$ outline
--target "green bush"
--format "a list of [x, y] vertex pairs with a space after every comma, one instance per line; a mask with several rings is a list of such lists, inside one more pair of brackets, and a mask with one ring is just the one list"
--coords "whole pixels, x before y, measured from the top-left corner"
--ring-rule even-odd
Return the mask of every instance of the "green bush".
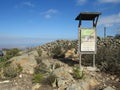
[[16, 56], [20, 50], [18, 48], [15, 48], [11, 49], [7, 51], [7, 55], [9, 55]]
[[115, 46], [115, 47], [111, 44], [112, 45], [101, 46], [103, 47], [98, 47], [96, 58], [96, 59], [97, 68], [98, 66], [101, 70], [102, 71], [113, 74], [117, 74], [120, 75], [119, 68], [120, 70], [120, 44], [119, 46]]
[[44, 74], [38, 73], [34, 75], [32, 80], [34, 84], [35, 83], [41, 83], [44, 78], [43, 75]]
[[60, 46], [56, 46], [56, 47], [52, 49], [51, 54], [51, 55], [53, 58], [57, 58], [64, 57], [64, 52], [62, 52], [62, 47]]
[[0, 69], [4, 67], [5, 67], [6, 62], [7, 61], [3, 60], [1, 61], [0, 62]]
[[80, 67], [75, 67], [73, 70], [73, 77], [76, 79], [82, 79], [84, 76], [83, 70], [82, 72], [79, 68]]
[[20, 50], [17, 48], [12, 48], [14, 49], [10, 49], [6, 51], [6, 54], [4, 58], [7, 60], [15, 56], [17, 56]]

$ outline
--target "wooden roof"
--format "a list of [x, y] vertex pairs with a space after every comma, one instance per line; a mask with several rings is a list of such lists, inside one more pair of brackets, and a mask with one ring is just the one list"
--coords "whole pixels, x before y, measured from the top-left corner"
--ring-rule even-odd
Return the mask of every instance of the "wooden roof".
[[74, 19], [77, 20], [93, 20], [100, 15], [102, 14], [99, 12], [82, 12]]

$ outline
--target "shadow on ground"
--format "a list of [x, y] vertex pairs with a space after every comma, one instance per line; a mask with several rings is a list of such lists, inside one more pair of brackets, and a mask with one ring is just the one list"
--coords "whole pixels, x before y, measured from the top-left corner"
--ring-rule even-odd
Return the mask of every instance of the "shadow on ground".
[[78, 61], [74, 61], [71, 59], [62, 58], [58, 58], [58, 60], [64, 63], [69, 65], [70, 66], [74, 66], [75, 64], [79, 64], [79, 62]]

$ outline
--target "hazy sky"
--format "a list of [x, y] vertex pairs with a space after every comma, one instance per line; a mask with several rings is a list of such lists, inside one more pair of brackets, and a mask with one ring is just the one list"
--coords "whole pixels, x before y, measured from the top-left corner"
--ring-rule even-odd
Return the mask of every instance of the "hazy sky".
[[[116, 33], [120, 33], [120, 0], [0, 0], [0, 47], [4, 47], [4, 45], [9, 46], [14, 44], [19, 45], [32, 44], [30, 45], [39, 44], [46, 42], [57, 39], [77, 39], [77, 31], [78, 21], [75, 21], [75, 17], [81, 12], [101, 12], [102, 14], [99, 19], [99, 22], [97, 26], [97, 35], [102, 36], [103, 36], [103, 28], [107, 26], [107, 35], [115, 35]], [[82, 26], [86, 26], [84, 22]]]

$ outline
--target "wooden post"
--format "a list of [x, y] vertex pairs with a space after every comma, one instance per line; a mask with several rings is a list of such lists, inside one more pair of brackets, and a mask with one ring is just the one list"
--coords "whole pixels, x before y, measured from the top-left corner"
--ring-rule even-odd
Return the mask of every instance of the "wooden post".
[[82, 69], [81, 60], [82, 54], [79, 53], [79, 67], [81, 71]]
[[79, 60], [79, 67], [80, 71], [82, 67], [81, 64], [81, 56], [82, 56], [80, 52], [81, 47], [80, 49], [80, 43], [81, 39], [80, 41], [81, 37], [80, 35], [81, 33], [80, 29], [81, 25], [81, 20], [79, 20], [78, 31], [78, 48]]

